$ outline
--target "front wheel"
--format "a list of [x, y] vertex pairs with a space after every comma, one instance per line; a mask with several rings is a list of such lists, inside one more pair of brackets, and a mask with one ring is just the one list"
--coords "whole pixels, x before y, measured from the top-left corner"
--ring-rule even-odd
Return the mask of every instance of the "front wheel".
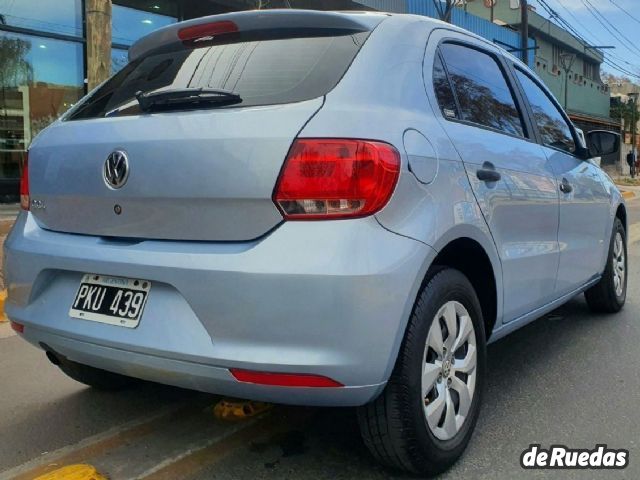
[[469, 441], [478, 417], [485, 374], [485, 336], [482, 314], [476, 293], [467, 278], [459, 271], [446, 268], [433, 273], [417, 299], [405, 335], [393, 373], [385, 389], [377, 399], [358, 409], [358, 418], [364, 442], [379, 462], [420, 475], [435, 475], [447, 469], [459, 458]]
[[615, 313], [621, 310], [625, 303], [626, 299], [628, 270], [627, 265], [627, 254], [626, 233], [623, 225], [620, 219], [616, 218], [614, 224], [606, 266], [602, 277], [598, 283], [585, 292], [585, 296], [588, 305], [592, 311], [602, 313]]

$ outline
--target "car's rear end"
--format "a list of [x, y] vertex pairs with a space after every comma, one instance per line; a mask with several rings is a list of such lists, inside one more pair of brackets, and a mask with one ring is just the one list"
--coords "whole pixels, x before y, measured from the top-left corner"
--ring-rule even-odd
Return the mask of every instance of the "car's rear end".
[[399, 331], [412, 305], [415, 281], [431, 250], [425, 245], [382, 228], [373, 215], [388, 204], [404, 166], [398, 147], [381, 137], [344, 137], [338, 124], [308, 139], [299, 133], [323, 107], [326, 95], [337, 87], [386, 15], [291, 11], [237, 13], [197, 20], [161, 29], [132, 47], [129, 64], [38, 137], [32, 145], [21, 193], [24, 208], [5, 244], [5, 279], [9, 294], [5, 311], [25, 339], [61, 358], [120, 374], [208, 391], [288, 403], [342, 405], [366, 403], [380, 391], [391, 370]]

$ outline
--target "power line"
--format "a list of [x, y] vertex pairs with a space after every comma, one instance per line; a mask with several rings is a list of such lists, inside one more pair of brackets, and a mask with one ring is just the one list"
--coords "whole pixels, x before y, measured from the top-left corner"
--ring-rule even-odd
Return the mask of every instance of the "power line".
[[[640, 53], [640, 49], [630, 40], [595, 7], [593, 5], [590, 0], [582, 0], [582, 2], [587, 8], [591, 14], [603, 27], [631, 53], [634, 55], [638, 55]], [[613, 66], [621, 72], [634, 77], [640, 78], [638, 74], [627, 70], [623, 68], [616, 62], [608, 61], [607, 64]], [[619, 37], [606, 26], [608, 25], [621, 36]], [[634, 66], [623, 60], [623, 62], [633, 67]], [[635, 51], [630, 47], [630, 46], [634, 47]]]
[[[613, 58], [618, 62], [622, 63], [630, 67], [635, 68], [637, 66], [629, 62], [623, 58], [617, 55], [612, 52], [607, 52], [607, 55]], [[582, 23], [573, 13], [573, 12], [558, 0], [557, 1], [558, 3], [569, 16], [578, 24]], [[588, 38], [595, 39], [595, 42], [588, 42], [594, 44], [601, 44], [604, 42], [594, 34], [590, 31], [590, 37], [584, 35], [581, 39]], [[614, 3], [614, 0], [609, 0], [613, 3]]]
[[[594, 37], [589, 37], [577, 31], [577, 29], [573, 28], [571, 24], [567, 22], [555, 12], [552, 12], [557, 16], [558, 20], [562, 22], [565, 27], [579, 40], [585, 44], [585, 48], [589, 45], [599, 44], [603, 43], [601, 39], [592, 34]], [[557, 0], [560, 6], [579, 24], [580, 22], [570, 10]], [[615, 55], [609, 52], [609, 55], [617, 59], [620, 58]], [[604, 53], [596, 48], [603, 56], [606, 60]], [[594, 42], [588, 38], [592, 38], [596, 41]]]
[[[573, 30], [575, 35], [581, 40], [593, 45], [602, 45], [603, 41], [590, 31], [590, 36], [584, 35], [580, 35], [574, 28]], [[580, 24], [581, 22], [573, 13], [572, 11], [563, 4], [562, 4], [560, 0], [556, 0], [558, 4], [576, 23], [576, 24]], [[635, 66], [621, 57], [618, 56], [612, 52], [607, 52], [607, 55], [613, 58], [617, 61], [625, 64], [631, 67], [635, 67]], [[591, 40], [590, 39], [596, 40], [595, 42]]]
[[[538, 0], [538, 3], [548, 12], [550, 19], [556, 20], [561, 26], [569, 31], [577, 38], [586, 44], [590, 43], [570, 24], [566, 21], [551, 7], [547, 4], [545, 0]], [[640, 78], [640, 76], [622, 67], [617, 63], [604, 57], [604, 63], [611, 67], [616, 71], [630, 76]], [[579, 23], [578, 19], [562, 4], [560, 0], [556, 0], [560, 6], [564, 9]], [[629, 62], [620, 59], [617, 61], [621, 61], [633, 67]], [[613, 55], [611, 55], [615, 58], [619, 58]]]
[[609, 0], [610, 2], [611, 3], [627, 15], [632, 19], [637, 22], [640, 23], [640, 19], [639, 18], [635, 16], [626, 9], [621, 6], [613, 0]]
[[[620, 41], [622, 45], [626, 47], [630, 51], [634, 52], [631, 48], [632, 46], [639, 55], [640, 53], [640, 48], [634, 45], [632, 41], [621, 32], [615, 25], [608, 21], [596, 7], [592, 4], [590, 0], [581, 0], [584, 5], [586, 6], [589, 11], [594, 17], [612, 36]], [[621, 40], [613, 31], [617, 32], [617, 34], [624, 40]]]
[[[587, 45], [591, 43], [585, 39], [583, 35], [579, 32], [546, 2], [546, 0], [537, 0], [541, 7], [546, 11], [549, 16], [549, 20], [555, 20], [563, 28], [570, 32], [578, 39]], [[614, 55], [610, 55], [618, 61], [609, 60], [605, 55], [602, 61], [616, 71], [632, 77], [640, 78], [640, 75], [624, 68], [618, 62], [624, 63], [634, 68], [634, 65]], [[559, 5], [578, 23], [580, 23], [576, 17], [565, 7], [560, 0], [556, 0]], [[620, 41], [615, 35], [613, 36], [619, 41]], [[633, 55], [637, 55], [632, 50]]]

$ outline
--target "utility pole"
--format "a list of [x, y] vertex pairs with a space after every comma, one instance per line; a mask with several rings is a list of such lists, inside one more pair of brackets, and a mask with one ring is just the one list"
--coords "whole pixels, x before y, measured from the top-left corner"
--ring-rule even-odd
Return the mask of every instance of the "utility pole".
[[432, 0], [435, 8], [438, 13], [439, 19], [446, 22], [451, 23], [451, 12], [454, 7], [453, 0], [446, 0], [444, 8], [439, 0]]
[[632, 109], [633, 107], [632, 116], [632, 144], [634, 152], [635, 152], [636, 146], [636, 139], [637, 121], [636, 117], [637, 107], [637, 95], [633, 97], [633, 102]]
[[631, 127], [632, 137], [632, 165], [630, 165], [630, 173], [633, 179], [635, 172], [635, 165], [637, 158], [636, 141], [637, 119], [637, 103], [639, 94], [636, 91], [628, 95], [633, 100], [632, 109], [632, 123]]
[[86, 0], [85, 4], [86, 28], [87, 74], [87, 89], [91, 90], [111, 75], [111, 55], [112, 33], [112, 5], [111, 0]]
[[523, 62], [528, 66], [528, 39], [529, 35], [528, 30], [529, 30], [528, 9], [527, 0], [520, 0], [521, 12], [521, 51], [522, 55], [521, 57]]
[[572, 67], [576, 59], [576, 55], [569, 53], [561, 53], [560, 58], [563, 70], [565, 74], [564, 103], [564, 109], [567, 110], [568, 108], [568, 78]]
[[453, 8], [453, 0], [446, 0], [446, 8], [444, 18], [445, 16], [444, 21], [451, 23], [451, 12]]

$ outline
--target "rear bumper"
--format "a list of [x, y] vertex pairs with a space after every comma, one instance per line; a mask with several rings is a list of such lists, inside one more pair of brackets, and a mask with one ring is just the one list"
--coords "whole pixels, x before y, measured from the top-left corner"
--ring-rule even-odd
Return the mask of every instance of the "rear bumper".
[[[360, 405], [377, 396], [389, 377], [423, 271], [434, 256], [433, 250], [421, 243], [386, 231], [373, 218], [328, 222], [287, 222], [259, 241], [235, 243], [144, 241], [122, 242], [96, 237], [63, 234], [40, 229], [30, 214], [22, 213], [5, 244], [5, 279], [9, 294], [5, 310], [11, 319], [24, 325], [24, 337], [33, 344], [46, 346], [72, 360], [127, 375], [199, 390], [273, 402], [314, 405]], [[139, 327], [131, 329], [71, 318], [67, 315], [83, 272], [147, 279], [153, 283]], [[274, 372], [314, 374], [329, 377], [346, 386], [339, 388], [297, 388], [265, 386], [239, 382], [229, 373], [229, 368]]]

